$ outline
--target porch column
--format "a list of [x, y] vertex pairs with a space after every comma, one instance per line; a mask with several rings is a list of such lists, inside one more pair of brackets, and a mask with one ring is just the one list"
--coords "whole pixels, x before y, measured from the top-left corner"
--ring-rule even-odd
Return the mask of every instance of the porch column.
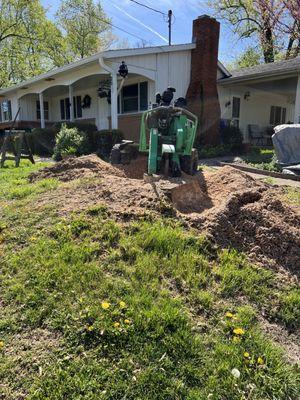
[[73, 89], [72, 85], [69, 85], [69, 94], [70, 110], [70, 122], [73, 122], [74, 120], [74, 112], [73, 107], [74, 109], [73, 98]]
[[105, 63], [102, 57], [99, 57], [99, 63], [102, 69], [103, 69], [108, 72], [111, 76], [112, 81], [111, 86], [111, 128], [114, 129], [118, 129], [118, 95], [117, 78], [117, 74], [114, 70], [114, 69], [107, 65]]
[[298, 75], [298, 79], [296, 93], [295, 105], [294, 122], [296, 124], [300, 124], [300, 75]]
[[111, 121], [112, 129], [118, 129], [118, 94], [117, 79], [117, 75], [116, 73], [112, 73], [111, 75], [112, 79], [111, 90]]
[[44, 107], [44, 100], [43, 93], [39, 93], [39, 97], [40, 111], [40, 118], [41, 128], [43, 129], [45, 128], [45, 124]]

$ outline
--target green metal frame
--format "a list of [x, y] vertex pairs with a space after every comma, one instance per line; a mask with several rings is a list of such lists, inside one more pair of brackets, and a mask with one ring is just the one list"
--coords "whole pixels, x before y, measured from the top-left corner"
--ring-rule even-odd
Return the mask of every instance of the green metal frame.
[[[179, 168], [180, 165], [180, 156], [189, 156], [191, 155], [196, 135], [198, 123], [198, 117], [187, 110], [176, 107], [169, 108], [175, 114], [168, 132], [167, 135], [162, 136], [157, 128], [147, 128], [147, 119], [157, 112], [161, 109], [166, 109], [166, 107], [159, 107], [143, 113], [141, 123], [139, 149], [142, 152], [149, 152], [148, 163], [148, 173], [153, 174], [157, 173], [158, 165], [162, 158], [164, 150], [163, 149], [163, 144], [174, 145], [174, 150], [166, 146], [169, 150], [166, 152], [171, 153], [172, 162], [176, 162]], [[147, 140], [147, 133], [149, 130], [149, 140]]]

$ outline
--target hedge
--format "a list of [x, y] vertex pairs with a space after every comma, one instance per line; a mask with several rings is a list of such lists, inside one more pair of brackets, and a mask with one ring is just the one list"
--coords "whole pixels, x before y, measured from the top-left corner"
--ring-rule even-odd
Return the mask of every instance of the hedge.
[[26, 133], [27, 140], [30, 148], [33, 154], [41, 156], [52, 156], [55, 144], [55, 140], [56, 136], [59, 131], [53, 127], [49, 128], [35, 128], [30, 132]]
[[[80, 132], [84, 132], [87, 136], [88, 140], [88, 153], [97, 153], [100, 157], [107, 158], [109, 157], [112, 147], [117, 143], [124, 139], [123, 133], [119, 130], [102, 130], [98, 131], [96, 125], [90, 123], [78, 122], [66, 122], [65, 125], [69, 128], [76, 127]], [[28, 143], [33, 154], [40, 156], [52, 156], [55, 145], [56, 136], [60, 130], [63, 123], [59, 122], [50, 127], [44, 128], [36, 128], [31, 131], [26, 133]], [[0, 148], [3, 141], [4, 131], [2, 135], [0, 130]]]
[[93, 149], [93, 151], [103, 158], [108, 158], [110, 154], [112, 147], [117, 143], [121, 142], [124, 138], [124, 137], [123, 133], [119, 130], [114, 129], [112, 130], [101, 130], [93, 133], [92, 141], [91, 145]]

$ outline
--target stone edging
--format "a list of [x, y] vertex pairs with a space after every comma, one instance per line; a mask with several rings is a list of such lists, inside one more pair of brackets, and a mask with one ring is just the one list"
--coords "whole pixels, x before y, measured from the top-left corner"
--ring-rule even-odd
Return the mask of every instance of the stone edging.
[[250, 172], [258, 174], [272, 177], [277, 178], [291, 180], [296, 181], [300, 181], [300, 176], [292, 175], [288, 174], [284, 174], [277, 172], [268, 171], [260, 169], [257, 169], [253, 167], [246, 166], [243, 164], [220, 162], [221, 167], [222, 166], [230, 166], [243, 171]]

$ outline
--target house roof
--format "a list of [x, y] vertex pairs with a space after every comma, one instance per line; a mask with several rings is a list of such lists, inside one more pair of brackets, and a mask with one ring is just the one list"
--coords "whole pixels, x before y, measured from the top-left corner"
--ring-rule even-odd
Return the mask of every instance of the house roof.
[[300, 56], [293, 59], [266, 64], [263, 64], [252, 67], [239, 69], [232, 71], [230, 77], [220, 78], [219, 83], [224, 85], [229, 84], [236, 83], [263, 78], [268, 78], [276, 76], [297, 75], [300, 71]]
[[[58, 68], [53, 69], [45, 73], [32, 78], [15, 85], [6, 88], [0, 89], [0, 95], [3, 95], [7, 93], [21, 88], [48, 78], [51, 78], [58, 74], [74, 69], [80, 68], [96, 61], [101, 57], [105, 59], [121, 58], [123, 57], [143, 55], [152, 54], [164, 53], [188, 50], [192, 50], [196, 47], [195, 43], [189, 43], [185, 44], [157, 46], [139, 48], [127, 49], [109, 50], [97, 53], [93, 55], [63, 66]], [[218, 66], [224, 75], [225, 76], [229, 76], [230, 74], [223, 64], [218, 60]]]

